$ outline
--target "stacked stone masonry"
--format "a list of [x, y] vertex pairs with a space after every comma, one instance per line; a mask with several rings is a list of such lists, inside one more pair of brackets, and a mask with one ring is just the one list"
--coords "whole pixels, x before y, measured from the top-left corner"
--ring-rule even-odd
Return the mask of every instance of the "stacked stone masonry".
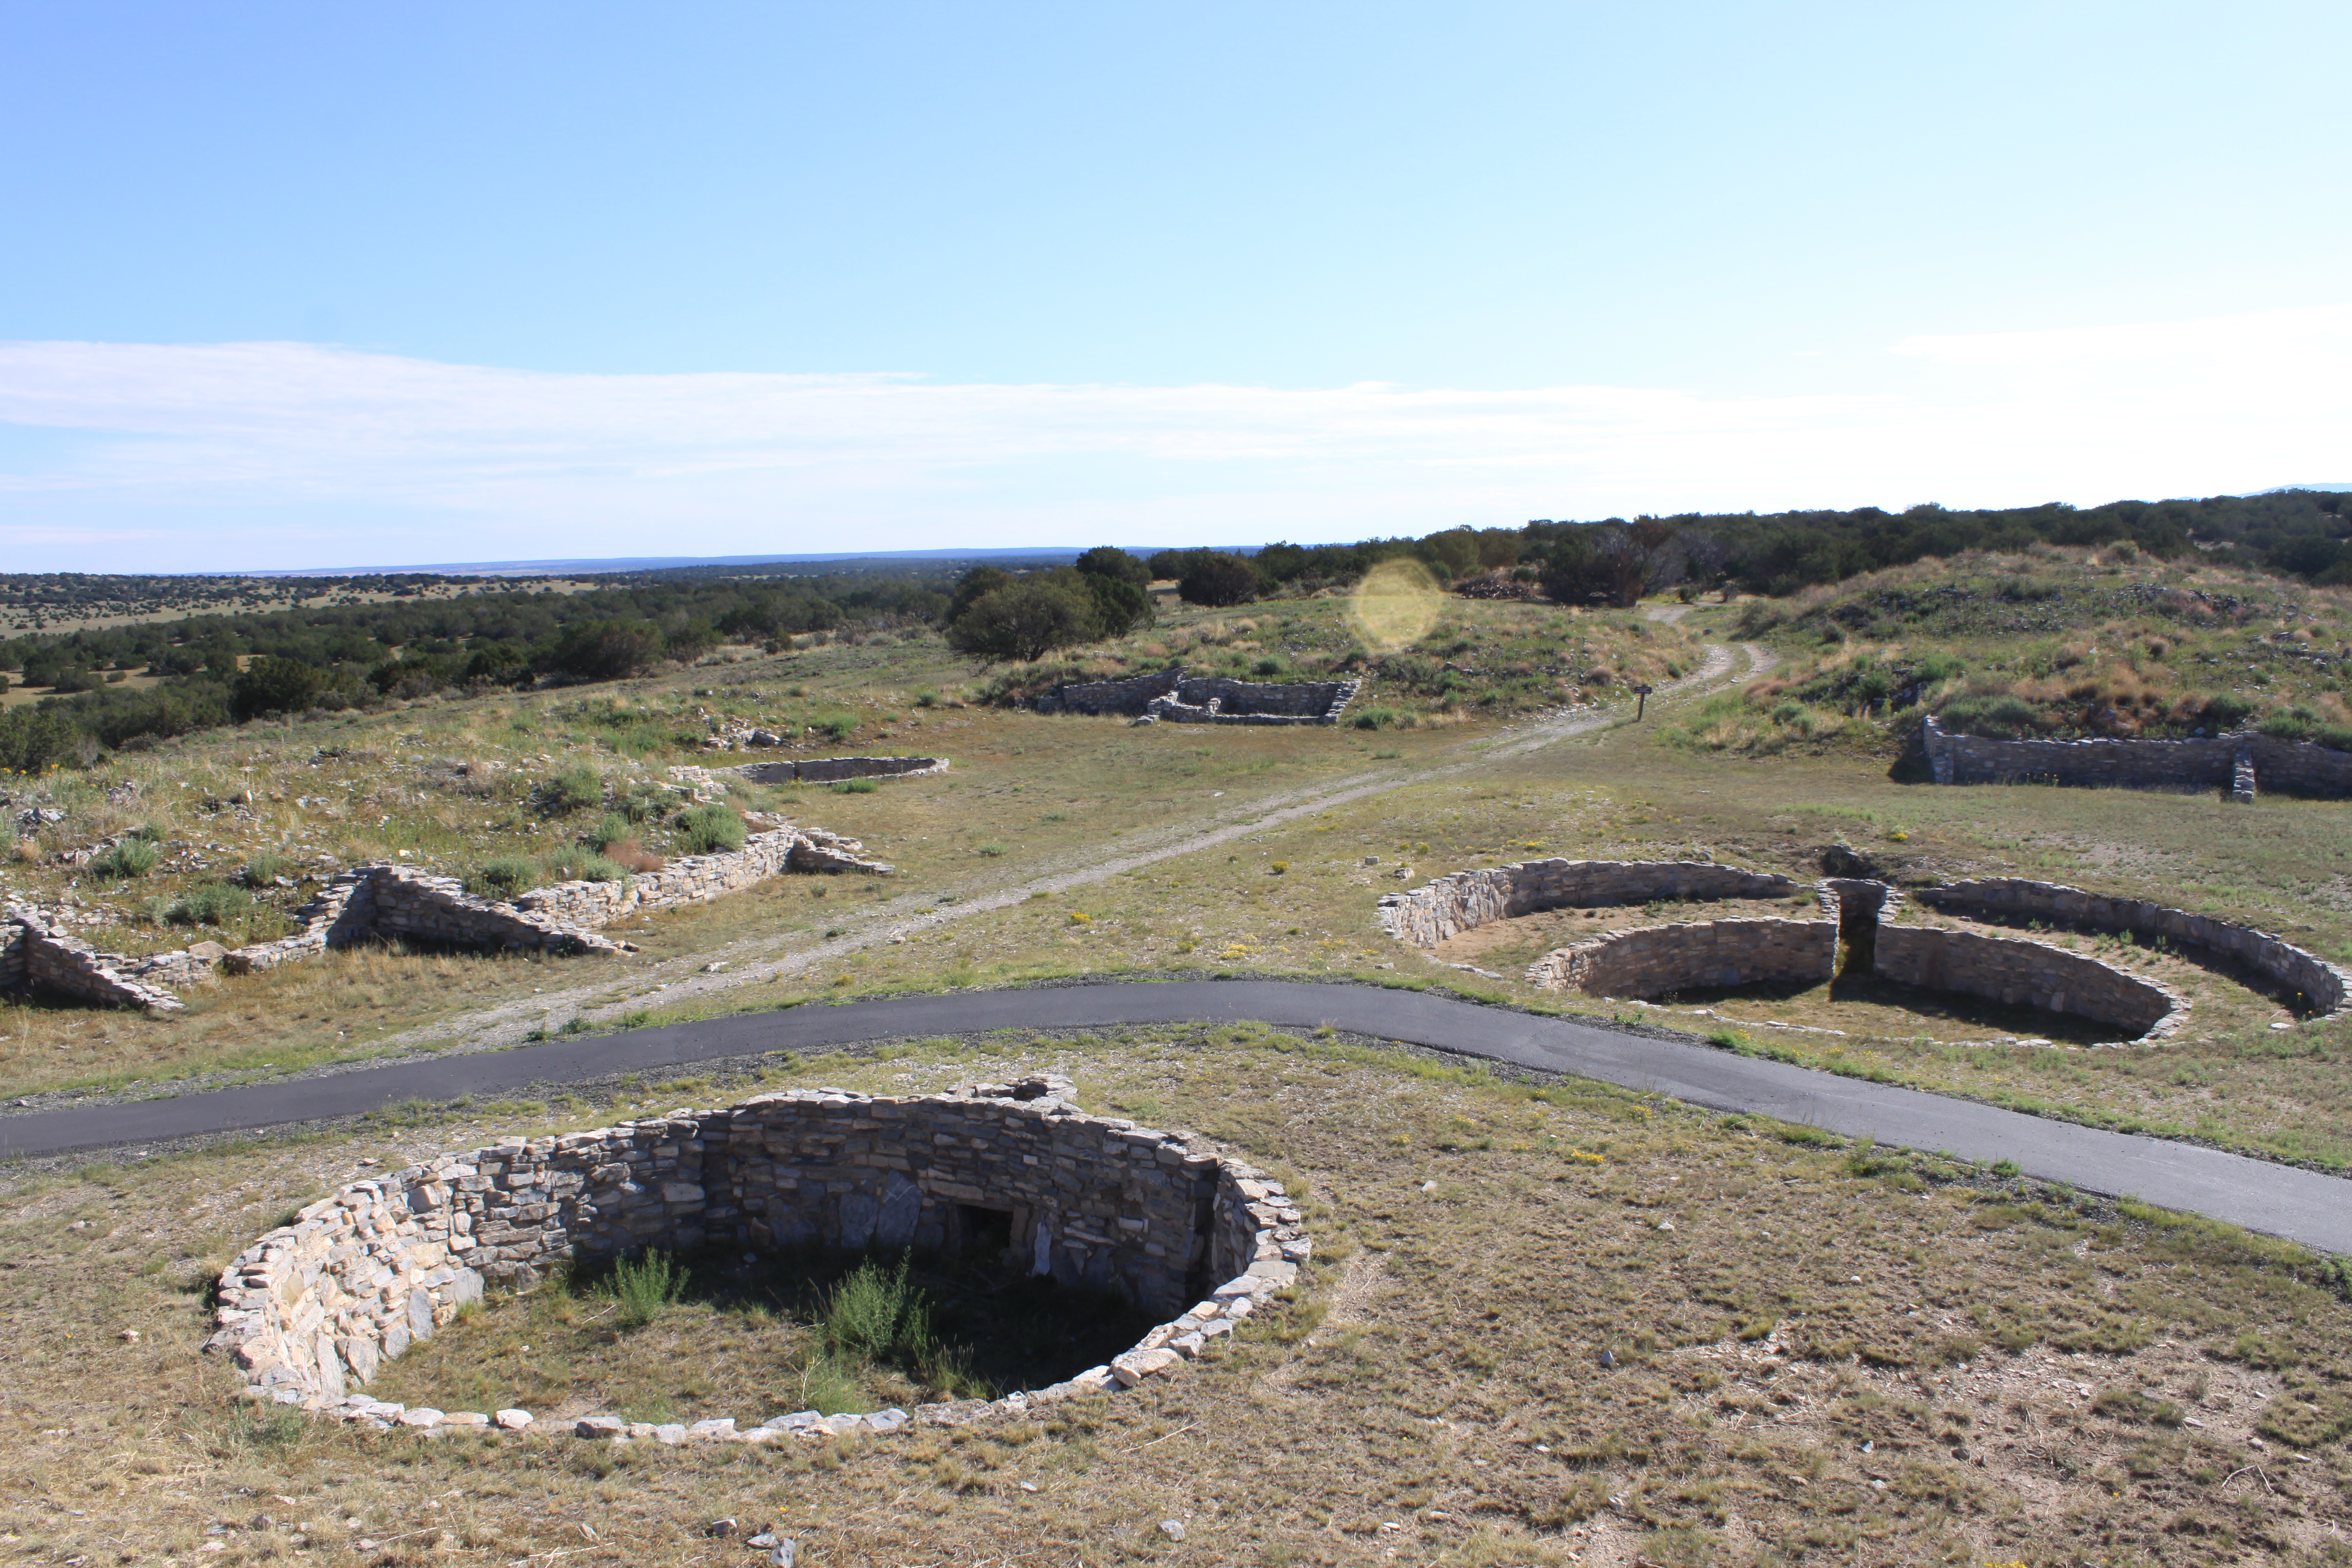
[[1873, 974], [1893, 983], [1979, 996], [2009, 1005], [2024, 1004], [2046, 1011], [2086, 1017], [2126, 1031], [2130, 1038], [2163, 1037], [2186, 1022], [2188, 1001], [2162, 984], [2051, 943], [1991, 936], [1943, 927], [1882, 924], [1876, 931]]
[[1832, 921], [1759, 919], [1675, 923], [1624, 931], [1543, 954], [1528, 971], [1528, 983], [1546, 989], [1574, 990], [1600, 996], [1650, 997], [1681, 990], [1779, 982], [1820, 983], [1833, 976], [1839, 928]]
[[451, 877], [437, 877], [412, 865], [366, 865], [341, 873], [297, 913], [295, 935], [236, 950], [225, 962], [233, 973], [250, 973], [374, 938], [403, 936], [454, 947], [499, 947], [550, 952], [630, 952], [630, 945], [597, 935], [597, 930], [625, 917], [721, 898], [786, 872], [889, 872], [895, 868], [863, 857], [863, 844], [814, 827], [778, 827], [751, 836], [740, 848], [716, 856], [689, 856], [619, 881], [562, 881], [519, 895], [514, 903], [471, 896]]
[[168, 986], [171, 977], [188, 970], [191, 956], [184, 952], [135, 962], [123, 955], [98, 951], [34, 908], [11, 904], [0, 917], [0, 989], [34, 989], [101, 1005], [136, 1008], [162, 1015], [180, 1011], [184, 1004]]
[[2137, 900], [2095, 894], [2070, 887], [2016, 879], [1985, 879], [1920, 889], [1912, 895], [1920, 904], [1960, 917], [2007, 921], [2036, 920], [2058, 926], [2147, 937], [2178, 946], [2192, 961], [2208, 954], [2250, 968], [2301, 995], [2307, 1009], [2321, 1016], [2341, 1012], [2352, 999], [2352, 973], [2273, 935], [2248, 926]]
[[2252, 800], [2256, 788], [2315, 796], [2352, 795], [2352, 755], [2315, 744], [2280, 740], [2253, 731], [2185, 740], [2092, 739], [2074, 741], [2009, 740], [1955, 734], [1929, 716], [1923, 727], [1923, 742], [1935, 783], [1943, 785], [2043, 782], [2079, 786], [2183, 791], [2230, 790], [2234, 799]]
[[1708, 862], [1645, 862], [1583, 861], [1553, 858], [1455, 873], [1407, 891], [1381, 898], [1379, 919], [1387, 934], [1425, 950], [1490, 921], [1562, 908], [1612, 906], [1658, 900], [1757, 900], [1787, 898], [1798, 885], [1786, 876], [1749, 872]]
[[949, 771], [949, 759], [920, 757], [837, 757], [745, 764], [730, 770], [751, 782], [766, 784], [838, 782], [855, 778], [883, 778], [929, 775]]
[[[977, 1210], [1008, 1217], [1019, 1264], [1071, 1285], [1118, 1286], [1168, 1319], [1126, 1353], [1051, 1387], [995, 1402], [1006, 1410], [1086, 1390], [1128, 1387], [1206, 1351], [1260, 1303], [1292, 1283], [1313, 1249], [1296, 1204], [1260, 1171], [1187, 1138], [1085, 1114], [1067, 1102], [1067, 1080], [1035, 1078], [924, 1098], [877, 1098], [832, 1089], [795, 1091], [556, 1138], [509, 1141], [347, 1186], [247, 1247], [220, 1276], [216, 1329], [205, 1350], [232, 1358], [252, 1396], [384, 1426], [525, 1427], [530, 1414], [411, 1412], [357, 1394], [384, 1363], [446, 1324], [489, 1283], [527, 1289], [564, 1261], [706, 1244], [956, 1249]], [[968, 1403], [831, 1418], [799, 1411], [738, 1432], [731, 1419], [635, 1434], [675, 1441], [696, 1436], [749, 1440], [971, 1419], [992, 1407]], [[634, 1429], [613, 1417], [580, 1421], [582, 1436], [629, 1436]]]
[[611, 882], [572, 881], [527, 891], [510, 903], [466, 894], [459, 881], [415, 867], [383, 862], [341, 872], [292, 916], [292, 935], [230, 951], [210, 942], [138, 959], [96, 951], [37, 909], [11, 904], [0, 917], [0, 989], [33, 988], [95, 1004], [167, 1013], [184, 1008], [176, 992], [213, 981], [216, 966], [236, 974], [255, 973], [372, 940], [403, 937], [437, 945], [509, 951], [614, 954], [635, 949], [598, 934], [598, 928], [631, 915], [715, 899], [784, 873], [891, 872], [894, 867], [865, 858], [860, 842], [820, 830], [788, 826], [751, 836], [740, 851], [681, 858], [657, 870]]
[[[1820, 984], [1838, 973], [1840, 936], [1854, 939], [1853, 956], [1875, 977], [2094, 1018], [2143, 1038], [2165, 1037], [2186, 1021], [2188, 1001], [2165, 985], [2053, 944], [1939, 927], [1894, 924], [1906, 895], [1886, 884], [1864, 879], [1829, 879], [1817, 885], [1821, 919], [1736, 919], [1664, 924], [1617, 931], [1542, 954], [1525, 973], [1530, 985], [1601, 996], [1650, 998], [1687, 991], [1767, 983]], [[1698, 900], [1784, 898], [1798, 889], [1791, 879], [1706, 862], [1618, 862], [1548, 859], [1454, 874], [1380, 900], [1380, 921], [1388, 934], [1425, 950], [1488, 922], [1561, 908], [1591, 907], [1667, 899]], [[2094, 910], [2084, 895], [2034, 883], [2038, 896], [1979, 882], [1910, 895], [1927, 907], [2070, 910], [2086, 924], [2094, 914], [2117, 922], [2106, 928], [2186, 931], [2198, 918], [2142, 904], [2125, 910], [2113, 900]], [[2232, 953], [2304, 978], [2305, 991], [2320, 995], [2332, 976], [2341, 996], [2347, 976], [2311, 973], [2315, 959], [2260, 934], [2229, 927], [2242, 933]]]
[[1149, 721], [1271, 725], [1292, 724], [1336, 724], [1361, 689], [1360, 679], [1325, 682], [1259, 683], [1173, 668], [1115, 681], [1067, 684], [1040, 697], [1034, 705], [1040, 713], [1120, 714]]

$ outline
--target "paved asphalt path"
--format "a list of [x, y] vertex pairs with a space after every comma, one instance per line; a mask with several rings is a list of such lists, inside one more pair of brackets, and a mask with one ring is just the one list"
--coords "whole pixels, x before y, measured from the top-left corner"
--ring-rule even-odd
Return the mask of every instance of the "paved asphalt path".
[[1583, 1076], [1720, 1110], [1753, 1112], [1831, 1131], [1988, 1163], [2010, 1158], [2029, 1175], [2210, 1216], [2336, 1253], [2352, 1253], [2352, 1182], [2188, 1144], [2104, 1131], [1958, 1100], [1825, 1074], [1703, 1047], [1669, 1042], [1417, 993], [1357, 985], [1263, 981], [1112, 984], [905, 997], [793, 1008], [132, 1103], [0, 1117], [0, 1159], [35, 1156], [350, 1116], [413, 1098], [447, 1100], [772, 1052], [814, 1053], [864, 1041], [1019, 1028], [1255, 1021], [1294, 1029], [1318, 1026], [1554, 1072]]

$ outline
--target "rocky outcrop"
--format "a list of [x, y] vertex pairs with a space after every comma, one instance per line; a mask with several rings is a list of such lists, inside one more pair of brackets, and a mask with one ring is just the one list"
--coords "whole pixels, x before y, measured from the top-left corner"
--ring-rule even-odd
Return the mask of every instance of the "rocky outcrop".
[[[528, 1427], [529, 1413], [410, 1413], [353, 1393], [411, 1344], [446, 1326], [490, 1283], [527, 1289], [565, 1260], [703, 1245], [959, 1249], [976, 1223], [993, 1215], [1027, 1271], [1076, 1286], [1116, 1289], [1171, 1317], [1130, 1351], [1049, 1389], [1009, 1397], [1006, 1410], [1079, 1390], [1128, 1387], [1203, 1352], [1258, 1303], [1292, 1283], [1312, 1248], [1297, 1205], [1262, 1172], [1189, 1139], [1084, 1113], [1069, 1103], [1067, 1080], [1039, 1078], [923, 1098], [878, 1098], [828, 1089], [795, 1091], [555, 1138], [510, 1140], [346, 1186], [244, 1250], [221, 1274], [210, 1352], [231, 1357], [254, 1396], [381, 1425]], [[905, 1426], [904, 1412], [823, 1420], [803, 1411], [737, 1434], [732, 1419], [705, 1423], [703, 1436], [760, 1437]], [[632, 1429], [616, 1418], [593, 1417], [578, 1424], [582, 1436], [625, 1436]], [[911, 1420], [965, 1419], [988, 1406], [925, 1406]]]

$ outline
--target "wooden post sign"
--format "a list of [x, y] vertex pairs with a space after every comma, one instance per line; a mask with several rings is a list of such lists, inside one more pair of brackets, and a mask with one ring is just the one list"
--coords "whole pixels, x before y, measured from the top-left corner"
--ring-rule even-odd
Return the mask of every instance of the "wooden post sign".
[[1646, 698], [1654, 689], [1647, 683], [1637, 683], [1631, 689], [1637, 697], [1637, 721], [1645, 714]]

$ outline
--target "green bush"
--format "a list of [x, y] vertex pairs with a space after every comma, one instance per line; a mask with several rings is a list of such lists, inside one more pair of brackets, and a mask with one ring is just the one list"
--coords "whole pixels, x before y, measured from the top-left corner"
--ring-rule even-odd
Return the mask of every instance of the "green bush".
[[267, 656], [254, 659], [230, 684], [229, 705], [232, 716], [240, 722], [268, 714], [296, 714], [312, 706], [326, 684], [326, 672], [298, 659]]
[[1958, 733], [1996, 738], [2031, 738], [2041, 731], [2040, 715], [2032, 704], [2015, 695], [1965, 695], [1945, 704], [1938, 716], [1945, 727]]
[[603, 804], [604, 785], [602, 777], [593, 768], [584, 763], [574, 763], [561, 770], [551, 777], [541, 790], [542, 805], [550, 813], [561, 813]]
[[231, 924], [252, 910], [255, 902], [246, 889], [228, 883], [213, 883], [188, 891], [167, 910], [165, 918], [170, 923], [187, 926], [203, 925], [217, 927]]
[[2263, 718], [2257, 728], [2266, 736], [2290, 742], [2314, 742], [2339, 751], [2352, 751], [2352, 727], [2333, 723], [2309, 707], [2298, 704], [2275, 710]]
[[637, 1259], [622, 1258], [615, 1263], [608, 1289], [618, 1307], [618, 1325], [624, 1331], [644, 1327], [682, 1297], [688, 1282], [688, 1271], [668, 1254], [649, 1249]]
[[741, 817], [727, 805], [716, 803], [681, 812], [676, 825], [682, 844], [688, 854], [704, 854], [741, 849], [749, 835]]
[[541, 864], [547, 882], [577, 880], [606, 882], [625, 879], [628, 873], [625, 868], [599, 853], [577, 847], [547, 857]]
[[1418, 722], [1418, 716], [1411, 712], [1386, 707], [1367, 707], [1355, 710], [1349, 719], [1353, 727], [1361, 730], [1381, 730], [1412, 728]]
[[622, 812], [605, 815], [583, 837], [586, 845], [601, 855], [614, 844], [634, 837], [635, 829], [629, 816]]
[[854, 735], [858, 726], [858, 720], [853, 715], [837, 714], [817, 719], [813, 722], [813, 728], [835, 742], [845, 742]]
[[82, 736], [74, 723], [58, 712], [20, 707], [0, 713], [0, 773], [37, 773], [75, 752]]
[[934, 1348], [929, 1327], [929, 1308], [921, 1290], [909, 1284], [910, 1257], [902, 1255], [895, 1271], [887, 1271], [873, 1259], [863, 1263], [831, 1290], [824, 1306], [823, 1329], [828, 1349], [836, 1353], [869, 1360], [889, 1357], [918, 1363], [931, 1354]]
[[142, 878], [154, 869], [161, 860], [161, 853], [154, 844], [142, 837], [127, 837], [89, 862], [89, 868], [97, 877]]
[[[1054, 649], [1089, 641], [1100, 626], [1100, 613], [1091, 595], [1051, 584], [1017, 582], [981, 596], [948, 627], [947, 641], [958, 651], [983, 660], [1034, 661]], [[1141, 598], [1140, 592], [1117, 584]]]
[[2200, 713], [2209, 727], [2217, 731], [2229, 729], [2242, 722], [2253, 712], [2253, 704], [2248, 700], [2231, 693], [2221, 693], [2205, 699]]
[[263, 851], [254, 856], [239, 873], [240, 879], [248, 887], [263, 887], [271, 885], [286, 871], [284, 858], [274, 852]]
[[839, 781], [831, 785], [833, 793], [845, 795], [875, 793], [878, 787], [877, 781], [867, 777], [856, 777]]
[[478, 895], [507, 900], [535, 885], [539, 877], [539, 867], [531, 859], [518, 856], [506, 856], [493, 858], [481, 864], [466, 881], [467, 889]]

